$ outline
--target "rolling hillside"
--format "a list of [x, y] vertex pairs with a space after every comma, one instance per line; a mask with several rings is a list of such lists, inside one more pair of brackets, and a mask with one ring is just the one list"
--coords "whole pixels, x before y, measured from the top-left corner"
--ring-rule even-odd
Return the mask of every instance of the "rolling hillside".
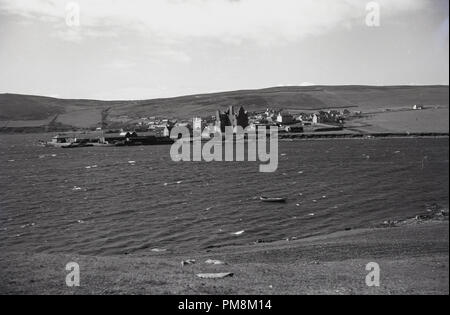
[[57, 124], [82, 128], [88, 128], [101, 125], [102, 119], [108, 120], [123, 116], [133, 119], [149, 116], [159, 116], [171, 118], [188, 119], [194, 116], [212, 116], [217, 109], [222, 109], [230, 105], [243, 105], [247, 110], [252, 111], [262, 110], [268, 107], [281, 108], [288, 110], [314, 110], [330, 108], [352, 108], [362, 110], [371, 110], [385, 108], [409, 107], [415, 104], [449, 107], [449, 91], [448, 86], [393, 86], [385, 87], [363, 86], [313, 86], [311, 87], [279, 87], [256, 90], [247, 90], [195, 95], [161, 99], [129, 101], [109, 101], [87, 100], [58, 99], [49, 97], [11, 94], [0, 94], [0, 128], [28, 126], [44, 126], [50, 124]]

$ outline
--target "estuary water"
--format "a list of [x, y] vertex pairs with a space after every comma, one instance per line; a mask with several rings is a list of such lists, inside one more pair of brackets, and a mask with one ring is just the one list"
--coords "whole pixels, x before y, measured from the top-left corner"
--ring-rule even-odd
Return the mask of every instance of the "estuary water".
[[[276, 173], [259, 173], [259, 162], [173, 162], [169, 156], [170, 146], [152, 146], [66, 149], [38, 147], [37, 139], [47, 139], [52, 135], [0, 135], [0, 252], [17, 251], [52, 253], [73, 253], [91, 255], [145, 254], [155, 252], [193, 252], [213, 247], [245, 244], [324, 234], [349, 228], [370, 227], [386, 220], [405, 219], [424, 212], [427, 206], [435, 203], [448, 209], [449, 173], [449, 150], [448, 139], [344, 139], [301, 141], [279, 141], [279, 167]], [[259, 195], [286, 197], [286, 204], [261, 203]]]

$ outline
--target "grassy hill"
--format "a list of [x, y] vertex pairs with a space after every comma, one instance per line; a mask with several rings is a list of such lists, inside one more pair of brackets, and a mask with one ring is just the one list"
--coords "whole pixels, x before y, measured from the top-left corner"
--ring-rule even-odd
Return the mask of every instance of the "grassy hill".
[[216, 110], [225, 108], [230, 105], [243, 106], [250, 111], [264, 110], [268, 107], [281, 108], [288, 110], [314, 110], [330, 108], [357, 108], [364, 111], [385, 108], [409, 107], [414, 104], [448, 106], [449, 102], [449, 91], [448, 86], [393, 86], [385, 87], [363, 86], [313, 86], [309, 87], [279, 87], [256, 90], [246, 90], [206, 94], [202, 94], [162, 99], [127, 101], [106, 101], [75, 99], [61, 99], [39, 96], [11, 94], [0, 94], [0, 128], [10, 126], [48, 125], [50, 123], [85, 128], [97, 126], [101, 124], [102, 119], [111, 119], [115, 117], [126, 116], [132, 119], [149, 116], [159, 116], [171, 118], [187, 119], [197, 116], [206, 116], [213, 115]]

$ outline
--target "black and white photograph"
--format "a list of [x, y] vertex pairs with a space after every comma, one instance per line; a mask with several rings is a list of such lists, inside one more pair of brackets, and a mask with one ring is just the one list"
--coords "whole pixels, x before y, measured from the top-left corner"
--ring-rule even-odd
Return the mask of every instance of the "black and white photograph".
[[0, 0], [0, 295], [141, 295], [169, 297], [154, 300], [167, 310], [204, 313], [230, 311], [274, 312], [303, 295], [449, 295], [449, 0]]

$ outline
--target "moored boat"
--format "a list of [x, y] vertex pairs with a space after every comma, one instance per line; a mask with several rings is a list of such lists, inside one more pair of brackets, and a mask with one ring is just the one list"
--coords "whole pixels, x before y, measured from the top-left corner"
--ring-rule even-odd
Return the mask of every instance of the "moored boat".
[[282, 203], [286, 202], [286, 198], [278, 197], [269, 197], [261, 196], [260, 199], [262, 202]]

